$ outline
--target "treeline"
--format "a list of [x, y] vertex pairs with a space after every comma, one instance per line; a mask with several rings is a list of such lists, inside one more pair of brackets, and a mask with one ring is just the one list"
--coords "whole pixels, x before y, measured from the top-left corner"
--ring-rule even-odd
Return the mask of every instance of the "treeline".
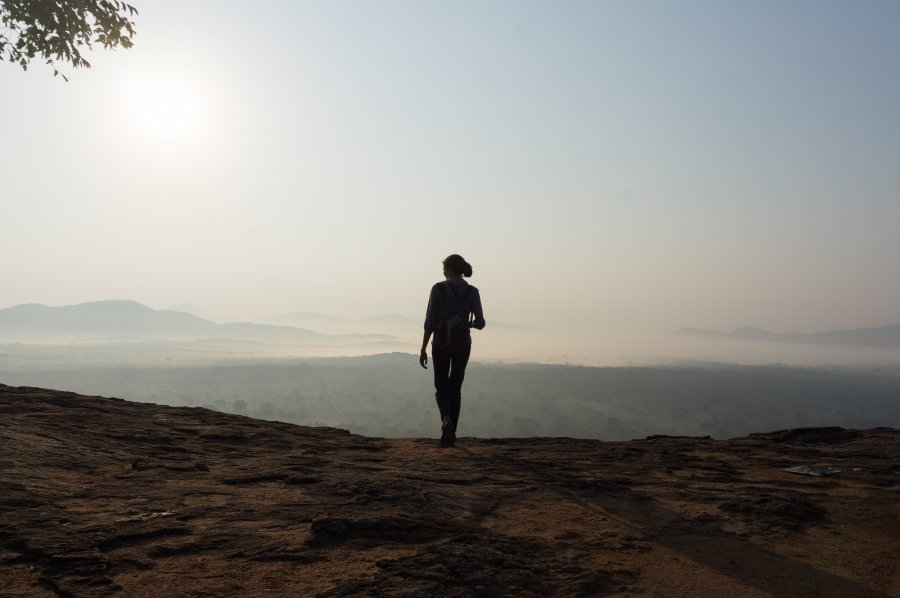
[[[794, 427], [836, 425], [851, 428], [900, 427], [900, 373], [893, 371], [751, 366], [639, 367], [594, 368], [552, 365], [511, 365], [473, 363], [467, 372], [459, 434], [463, 436], [494, 437], [563, 436], [620, 440], [655, 434], [706, 435], [721, 438]], [[357, 434], [388, 437], [436, 437], [439, 426], [430, 371], [420, 369], [413, 355], [391, 354], [359, 358], [316, 359], [195, 367], [119, 367], [0, 372], [0, 382], [12, 385], [43, 386], [94, 395], [114, 396], [136, 401], [203, 407], [262, 419], [345, 428]]]

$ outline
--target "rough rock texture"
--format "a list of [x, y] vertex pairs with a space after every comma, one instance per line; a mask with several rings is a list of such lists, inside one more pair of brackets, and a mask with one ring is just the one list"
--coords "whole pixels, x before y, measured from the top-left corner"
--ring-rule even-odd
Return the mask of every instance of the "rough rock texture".
[[[900, 596], [900, 431], [889, 429], [847, 431], [836, 428], [778, 432], [724, 441], [700, 438], [656, 437], [624, 443], [559, 438], [461, 439], [455, 449], [440, 450], [435, 439], [367, 439], [338, 430], [260, 421], [196, 408], [176, 408], [0, 384], [0, 596], [425, 596], [886, 596]], [[826, 463], [842, 473], [817, 479], [784, 472], [782, 467]]]

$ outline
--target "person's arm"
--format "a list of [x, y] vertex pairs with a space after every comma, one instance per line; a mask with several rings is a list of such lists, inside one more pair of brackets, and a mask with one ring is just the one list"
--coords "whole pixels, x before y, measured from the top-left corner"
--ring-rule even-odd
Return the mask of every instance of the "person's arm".
[[428, 369], [427, 368], [428, 359], [427, 354], [427, 345], [429, 341], [433, 331], [426, 330], [424, 333], [422, 345], [420, 353], [419, 362], [422, 368]]
[[482, 305], [481, 303], [480, 294], [476, 288], [475, 291], [472, 306], [472, 313], [473, 319], [470, 323], [470, 327], [481, 330], [485, 327], [486, 323], [484, 318]]
[[436, 294], [438, 285], [434, 285], [431, 290], [424, 323], [424, 332], [423, 341], [420, 353], [419, 363], [423, 368], [427, 369], [427, 345], [437, 325], [440, 315], [437, 313], [438, 309], [438, 302]]

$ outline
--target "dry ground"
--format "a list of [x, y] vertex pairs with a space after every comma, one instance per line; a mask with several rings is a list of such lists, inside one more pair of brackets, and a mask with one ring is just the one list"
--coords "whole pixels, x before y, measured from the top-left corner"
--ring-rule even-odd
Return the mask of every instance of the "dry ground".
[[[520, 439], [460, 439], [457, 448], [441, 450], [432, 439], [374, 439], [326, 428], [310, 428], [257, 420], [195, 408], [177, 408], [0, 385], [0, 596], [529, 596], [900, 596], [900, 431], [822, 429], [785, 431], [724, 441], [696, 438], [657, 437], [627, 442], [542, 438]], [[820, 479], [788, 473], [782, 467], [825, 463], [842, 471]]]

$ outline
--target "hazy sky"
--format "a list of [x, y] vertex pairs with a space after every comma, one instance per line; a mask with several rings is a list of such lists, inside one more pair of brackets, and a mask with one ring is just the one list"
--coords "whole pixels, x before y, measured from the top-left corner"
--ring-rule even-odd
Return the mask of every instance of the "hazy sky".
[[460, 252], [473, 264], [488, 320], [614, 331], [666, 332], [683, 326], [725, 328], [747, 325], [801, 331], [900, 323], [900, 3], [892, 1], [492, 2], [266, 2], [133, 0], [140, 11], [134, 49], [93, 54], [93, 69], [75, 71], [66, 84], [38, 62], [27, 72], [0, 62], [0, 269], [0, 308], [30, 301], [55, 305], [110, 298], [131, 298], [157, 308], [188, 302], [213, 313], [247, 318], [293, 311], [317, 311], [352, 317], [391, 312], [419, 316], [446, 254]]

